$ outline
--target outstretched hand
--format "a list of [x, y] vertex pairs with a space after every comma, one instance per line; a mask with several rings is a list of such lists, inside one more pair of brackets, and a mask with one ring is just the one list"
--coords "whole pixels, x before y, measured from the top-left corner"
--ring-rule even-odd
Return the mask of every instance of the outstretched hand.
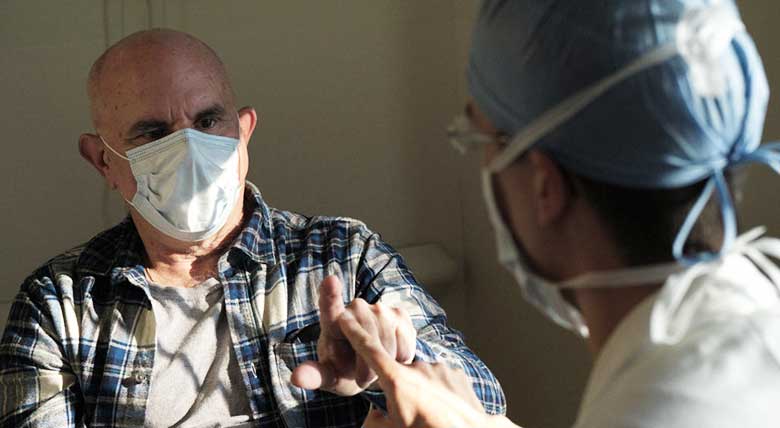
[[387, 399], [388, 413], [385, 415], [373, 409], [362, 426], [369, 428], [518, 428], [503, 416], [490, 416], [485, 413], [472, 388], [471, 384], [463, 371], [451, 368], [443, 364], [429, 364], [418, 362], [408, 366], [400, 364], [389, 355], [382, 345], [375, 326], [353, 317], [351, 313], [346, 312], [338, 319], [341, 330], [359, 356], [378, 376], [378, 381]]
[[352, 396], [365, 390], [377, 380], [376, 373], [355, 351], [347, 338], [342, 331], [339, 320], [345, 313], [349, 313], [351, 317], [371, 326], [377, 336], [378, 344], [393, 361], [408, 363], [412, 361], [416, 347], [416, 331], [408, 315], [400, 309], [387, 307], [379, 303], [370, 305], [363, 299], [354, 299], [346, 308], [343, 302], [342, 291], [343, 285], [337, 276], [327, 276], [320, 285], [319, 307], [320, 311], [320, 335], [317, 347], [318, 361], [307, 361], [295, 368], [290, 379], [294, 385], [307, 389], [320, 389], [344, 396]]

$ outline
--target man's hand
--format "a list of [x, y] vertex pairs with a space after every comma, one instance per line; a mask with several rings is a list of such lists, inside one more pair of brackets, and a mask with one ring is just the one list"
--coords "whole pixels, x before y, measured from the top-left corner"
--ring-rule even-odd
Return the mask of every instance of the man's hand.
[[338, 320], [345, 312], [366, 325], [371, 325], [376, 335], [379, 344], [388, 357], [403, 363], [412, 362], [416, 347], [416, 331], [408, 315], [400, 309], [387, 307], [379, 303], [371, 305], [362, 299], [355, 299], [345, 308], [342, 298], [342, 282], [335, 276], [327, 276], [321, 283], [319, 301], [321, 330], [317, 350], [319, 361], [307, 361], [294, 369], [291, 380], [294, 385], [307, 389], [322, 389], [343, 396], [350, 396], [360, 393], [376, 381], [377, 375], [365, 361], [357, 355], [341, 330]]
[[370, 412], [363, 426], [367, 428], [505, 428], [517, 427], [504, 417], [486, 415], [472, 388], [468, 379], [463, 371], [450, 368], [442, 364], [429, 364], [417, 362], [409, 366], [399, 364], [389, 355], [382, 345], [379, 333], [375, 325], [354, 317], [351, 312], [346, 312], [338, 319], [341, 330], [363, 361], [378, 374], [379, 383], [385, 394], [388, 407], [387, 417], [375, 409]]

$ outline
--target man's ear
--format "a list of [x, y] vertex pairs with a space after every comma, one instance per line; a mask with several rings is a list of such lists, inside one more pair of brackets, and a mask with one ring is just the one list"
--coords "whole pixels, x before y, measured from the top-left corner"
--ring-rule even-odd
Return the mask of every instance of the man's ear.
[[554, 160], [545, 153], [537, 149], [533, 149], [527, 154], [532, 168], [532, 191], [535, 202], [537, 222], [541, 226], [547, 226], [557, 223], [564, 215], [572, 197], [571, 190], [568, 185], [563, 172]]
[[238, 110], [239, 121], [240, 127], [240, 139], [248, 144], [249, 141], [257, 124], [257, 113], [252, 107], [246, 106]]
[[117, 185], [111, 181], [108, 173], [110, 168], [105, 159], [105, 149], [99, 136], [94, 134], [84, 133], [79, 138], [79, 151], [82, 157], [96, 169], [106, 180], [110, 188], [115, 189]]

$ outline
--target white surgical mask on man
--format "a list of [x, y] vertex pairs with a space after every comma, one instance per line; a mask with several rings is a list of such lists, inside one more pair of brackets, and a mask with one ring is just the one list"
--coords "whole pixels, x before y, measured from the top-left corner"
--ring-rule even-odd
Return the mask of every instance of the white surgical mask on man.
[[137, 190], [131, 201], [127, 201], [144, 219], [161, 232], [178, 240], [191, 242], [204, 240], [216, 234], [226, 223], [240, 196], [238, 139], [208, 134], [187, 127], [162, 138], [127, 151], [127, 157], [119, 153], [100, 137], [106, 147], [120, 157], [129, 161], [132, 172], [137, 184]]
[[539, 309], [552, 320], [558, 324], [577, 333], [583, 337], [588, 337], [588, 329], [579, 311], [564, 299], [558, 286], [533, 272], [528, 265], [527, 260], [522, 251], [517, 246], [510, 230], [502, 218], [496, 202], [492, 182], [492, 173], [486, 169], [482, 171], [482, 187], [489, 218], [496, 236], [497, 254], [499, 262], [503, 267], [511, 273], [521, 290], [525, 299]]
[[[671, 275], [684, 271], [685, 267], [677, 262], [673, 262], [604, 271], [587, 272], [559, 283], [547, 279], [535, 273], [529, 264], [526, 256], [516, 243], [513, 234], [503, 219], [497, 205], [491, 179], [493, 172], [487, 168], [482, 170], [482, 187], [489, 218], [495, 233], [499, 263], [513, 275], [522, 292], [525, 299], [544, 313], [547, 317], [561, 326], [573, 331], [584, 338], [590, 334], [584, 319], [579, 310], [562, 296], [562, 289], [633, 286], [663, 282]], [[753, 233], [747, 241], [754, 239]]]

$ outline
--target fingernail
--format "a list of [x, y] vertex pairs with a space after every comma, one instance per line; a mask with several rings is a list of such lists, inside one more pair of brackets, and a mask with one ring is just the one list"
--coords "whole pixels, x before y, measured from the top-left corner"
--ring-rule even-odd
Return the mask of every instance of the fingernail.
[[351, 321], [355, 319], [355, 318], [349, 310], [345, 310], [341, 315], [342, 318], [348, 321]]

